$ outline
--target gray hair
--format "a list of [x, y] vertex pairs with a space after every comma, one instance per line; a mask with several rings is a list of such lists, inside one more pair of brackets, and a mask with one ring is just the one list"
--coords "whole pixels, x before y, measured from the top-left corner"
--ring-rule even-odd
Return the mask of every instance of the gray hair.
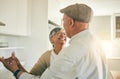
[[50, 31], [49, 38], [50, 40], [54, 35], [54, 34], [61, 30], [63, 28], [57, 27], [55, 28]]

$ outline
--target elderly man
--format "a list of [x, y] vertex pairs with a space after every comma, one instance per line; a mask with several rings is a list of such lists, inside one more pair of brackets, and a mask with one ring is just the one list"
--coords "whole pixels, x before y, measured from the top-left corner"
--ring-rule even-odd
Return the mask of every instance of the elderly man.
[[69, 6], [65, 8], [60, 10], [61, 13], [64, 13], [63, 20], [63, 25], [65, 30], [68, 37], [71, 38], [70, 43], [70, 45], [61, 51], [57, 58], [56, 58], [50, 66], [43, 74], [41, 77], [39, 77], [29, 74], [18, 69], [18, 68], [15, 61], [14, 62], [14, 58], [5, 59], [3, 58], [0, 59], [3, 63], [7, 69], [8, 68], [11, 72], [13, 72], [15, 77], [19, 79], [106, 79], [106, 71], [105, 62], [105, 57], [102, 50], [101, 51], [101, 46], [100, 46], [98, 41], [94, 38], [89, 29], [89, 23], [92, 17], [93, 13], [92, 9], [88, 6], [84, 4], [78, 4], [78, 3]]

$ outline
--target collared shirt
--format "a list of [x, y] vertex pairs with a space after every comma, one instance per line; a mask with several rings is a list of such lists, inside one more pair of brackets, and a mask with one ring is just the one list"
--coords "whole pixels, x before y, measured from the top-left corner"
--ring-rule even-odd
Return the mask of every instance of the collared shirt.
[[71, 38], [70, 45], [61, 51], [59, 55], [55, 58], [53, 62], [50, 66], [43, 74], [41, 77], [34, 76], [29, 74], [25, 73], [22, 74], [19, 79], [106, 79], [106, 69], [104, 60], [102, 56], [103, 51], [99, 48], [101, 48], [96, 40], [91, 34], [88, 30], [85, 30], [75, 35]]

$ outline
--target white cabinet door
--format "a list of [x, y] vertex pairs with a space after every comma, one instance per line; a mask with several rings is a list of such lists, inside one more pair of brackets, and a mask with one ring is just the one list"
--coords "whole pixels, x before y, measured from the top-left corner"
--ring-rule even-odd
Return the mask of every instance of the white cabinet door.
[[29, 1], [31, 0], [16, 0], [18, 1], [17, 4], [17, 9], [18, 7], [17, 12], [17, 28], [18, 26], [17, 31], [18, 36], [19, 35], [26, 36], [30, 35], [30, 22], [29, 24], [30, 18], [30, 8], [29, 7], [31, 2]]
[[25, 37], [28, 33], [27, 26], [28, 28], [27, 22], [28, 24], [28, 19], [27, 14], [28, 16], [27, 12], [28, 14], [28, 3], [27, 1], [29, 0], [0, 0], [0, 21], [4, 22], [6, 25], [7, 26], [0, 26], [0, 33], [3, 34], [19, 35], [24, 35]]
[[18, 28], [16, 26], [17, 24], [16, 23], [17, 17], [16, 19], [17, 15], [17, 11], [16, 13], [17, 9], [17, 6], [16, 8], [17, 4], [17, 0], [0, 0], [0, 21], [4, 22], [6, 25], [7, 26], [3, 27], [1, 25], [0, 29], [0, 33], [13, 34], [15, 34], [16, 30], [14, 29]]

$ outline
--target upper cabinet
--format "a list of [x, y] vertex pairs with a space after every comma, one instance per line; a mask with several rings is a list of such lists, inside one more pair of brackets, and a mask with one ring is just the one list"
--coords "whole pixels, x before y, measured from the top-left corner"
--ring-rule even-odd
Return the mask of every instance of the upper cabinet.
[[6, 24], [4, 25], [6, 26], [0, 26], [0, 34], [4, 34], [15, 35], [28, 36], [30, 33], [30, 26], [29, 22], [30, 20], [28, 16], [29, 14], [29, 10], [30, 10], [28, 6], [29, 6], [29, 4], [28, 0], [0, 0], [0, 21]]
[[114, 14], [112, 17], [112, 23], [113, 21], [112, 25], [113, 33], [113, 38], [120, 38], [120, 14]]

